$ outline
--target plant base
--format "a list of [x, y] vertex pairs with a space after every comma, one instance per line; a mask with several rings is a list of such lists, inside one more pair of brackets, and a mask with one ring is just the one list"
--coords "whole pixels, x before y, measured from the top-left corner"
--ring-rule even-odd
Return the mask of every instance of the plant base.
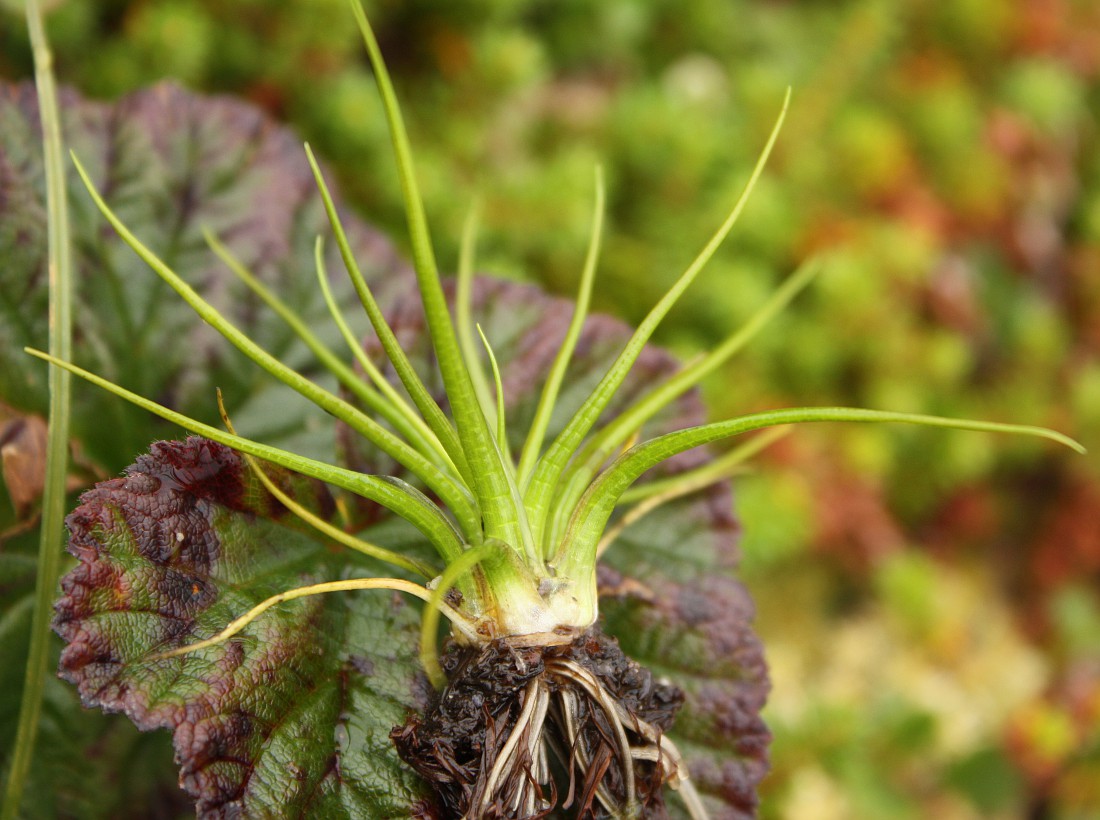
[[684, 699], [681, 690], [658, 679], [623, 653], [615, 640], [595, 626], [570, 643], [550, 646], [518, 646], [505, 638], [476, 647], [450, 645], [441, 661], [450, 681], [434, 707], [424, 716], [414, 715], [391, 733], [401, 757], [432, 784], [443, 817], [486, 818], [541, 818], [560, 808], [579, 818], [664, 817], [663, 786], [679, 787], [686, 783], [686, 770], [676, 749], [664, 735]]

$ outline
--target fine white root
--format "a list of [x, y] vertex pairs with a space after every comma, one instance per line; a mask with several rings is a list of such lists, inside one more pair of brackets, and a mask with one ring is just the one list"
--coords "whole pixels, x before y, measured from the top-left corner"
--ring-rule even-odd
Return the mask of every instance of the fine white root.
[[[528, 777], [532, 780], [531, 788], [525, 789], [526, 801], [524, 808], [526, 815], [535, 814], [535, 800], [541, 786], [549, 783], [550, 772], [546, 762], [546, 745], [543, 741], [545, 721], [550, 705], [550, 689], [540, 682], [537, 692], [537, 701], [534, 714], [531, 719], [531, 725], [538, 727], [538, 731], [529, 732], [527, 737], [526, 760], [534, 766]], [[546, 795], [541, 795], [545, 806]]]
[[633, 810], [633, 795], [635, 795], [635, 781], [629, 742], [619, 712], [618, 705], [599, 681], [589, 672], [582, 667], [568, 660], [561, 660], [554, 665], [568, 671], [568, 676], [584, 688], [603, 708], [619, 743], [626, 794], [628, 796], [627, 815]]
[[[486, 781], [479, 805], [477, 817], [483, 815], [493, 803], [497, 785], [505, 771], [514, 770], [519, 762], [514, 756], [522, 740], [529, 753], [532, 736], [536, 741], [542, 736], [543, 725], [540, 719], [536, 721], [538, 714], [545, 716], [546, 709], [544, 703], [550, 699], [542, 680], [536, 679], [530, 682], [525, 690], [523, 707], [514, 727], [507, 740], [501, 749]], [[518, 808], [518, 803], [527, 800], [526, 794], [530, 793], [532, 801], [535, 788], [519, 788], [513, 797], [512, 809]], [[527, 764], [522, 764], [523, 768], [527, 769]]]
[[678, 791], [692, 820], [709, 820], [709, 813], [703, 804], [701, 798], [692, 781], [682, 756], [675, 744], [666, 736], [661, 735], [659, 739], [660, 750], [662, 755], [667, 755], [673, 762], [672, 773], [667, 782], [671, 789]]
[[[604, 807], [615, 816], [630, 816], [630, 812], [617, 804], [608, 792], [601, 776], [596, 779], [595, 796]], [[573, 751], [581, 765], [577, 768], [588, 773], [598, 763], [589, 756], [589, 751], [582, 742], [572, 740]], [[596, 694], [589, 686], [588, 681], [579, 678], [573, 670], [565, 666], [566, 662], [561, 662], [563, 668], [555, 670], [560, 676], [572, 681], [586, 690], [594, 699], [598, 699]], [[627, 764], [624, 768], [624, 777], [629, 784], [628, 796], [633, 794], [633, 767]], [[566, 701], [566, 713], [576, 709], [576, 698], [569, 692], [570, 696]], [[604, 771], [610, 766], [610, 758], [600, 763]], [[618, 724], [609, 715], [609, 722]], [[585, 672], [579, 667], [574, 667], [583, 674]], [[626, 761], [630, 760], [628, 751]], [[625, 740], [625, 734], [619, 740]]]
[[703, 804], [701, 798], [692, 781], [684, 775], [681, 779], [680, 786], [678, 792], [683, 800], [690, 816], [694, 820], [709, 820], [709, 814], [706, 808]]

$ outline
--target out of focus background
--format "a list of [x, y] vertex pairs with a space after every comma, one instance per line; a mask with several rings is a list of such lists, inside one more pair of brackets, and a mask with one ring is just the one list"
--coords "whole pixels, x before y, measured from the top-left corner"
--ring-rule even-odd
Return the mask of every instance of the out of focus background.
[[[737, 484], [746, 580], [756, 600], [775, 689], [766, 715], [775, 735], [772, 773], [764, 784], [762, 816], [803, 818], [1080, 818], [1100, 816], [1100, 9], [1095, 0], [770, 0], [378, 0], [366, 3], [397, 84], [417, 155], [419, 176], [444, 268], [453, 267], [462, 220], [476, 195], [484, 202], [478, 269], [570, 294], [578, 280], [589, 229], [594, 165], [603, 164], [609, 187], [609, 222], [595, 305], [637, 322], [693, 257], [734, 202], [791, 86], [793, 105], [775, 154], [739, 226], [660, 331], [659, 341], [686, 356], [710, 348], [738, 326], [801, 261], [820, 253], [830, 261], [822, 278], [706, 387], [714, 418], [783, 406], [840, 404], [1047, 425], [1079, 438], [1093, 453], [1085, 458], [1043, 441], [894, 427], [803, 427], [768, 449]], [[330, 162], [348, 200], [399, 243], [406, 241], [399, 193], [379, 101], [345, 0], [69, 0], [48, 20], [59, 79], [92, 97], [111, 99], [161, 79], [251, 100], [290, 125]], [[17, 16], [0, 28], [0, 77], [30, 77], [31, 56]]]

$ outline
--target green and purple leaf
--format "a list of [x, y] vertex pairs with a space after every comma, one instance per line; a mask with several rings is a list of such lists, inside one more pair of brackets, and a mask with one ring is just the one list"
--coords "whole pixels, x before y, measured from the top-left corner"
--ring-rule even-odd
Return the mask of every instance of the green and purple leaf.
[[[352, 817], [408, 816], [419, 796], [415, 779], [398, 760], [387, 733], [412, 708], [423, 707], [428, 690], [417, 663], [419, 611], [387, 591], [322, 595], [278, 606], [227, 642], [185, 656], [152, 661], [149, 656], [215, 634], [231, 619], [270, 595], [293, 586], [375, 573], [378, 567], [316, 539], [268, 493], [235, 452], [202, 438], [159, 443], [120, 478], [102, 483], [83, 496], [81, 506], [69, 517], [70, 549], [81, 563], [65, 577], [55, 627], [68, 644], [61, 657], [62, 676], [76, 685], [86, 705], [127, 714], [140, 729], [171, 728], [183, 784], [203, 817], [262, 815], [276, 809], [301, 816]], [[331, 514], [333, 501], [322, 485], [267, 467], [300, 503]]]

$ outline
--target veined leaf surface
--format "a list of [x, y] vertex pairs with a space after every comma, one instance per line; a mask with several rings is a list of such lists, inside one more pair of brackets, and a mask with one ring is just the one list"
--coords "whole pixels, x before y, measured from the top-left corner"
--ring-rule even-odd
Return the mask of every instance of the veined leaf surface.
[[[387, 734], [409, 709], [423, 707], [427, 693], [417, 662], [418, 611], [389, 591], [314, 596], [279, 606], [227, 642], [184, 656], [152, 661], [149, 656], [214, 634], [235, 617], [272, 594], [294, 586], [376, 573], [378, 569], [348, 550], [335, 550], [315, 537], [271, 496], [235, 452], [194, 436], [183, 442], [159, 442], [119, 478], [100, 484], [83, 496], [81, 506], [69, 517], [70, 549], [81, 563], [65, 577], [55, 627], [68, 644], [61, 657], [62, 676], [76, 684], [86, 705], [126, 713], [141, 729], [172, 728], [182, 786], [195, 798], [200, 817], [247, 816], [388, 817], [408, 816], [419, 797], [416, 780], [398, 759]], [[299, 502], [331, 513], [331, 498], [322, 486], [273, 471]]]

